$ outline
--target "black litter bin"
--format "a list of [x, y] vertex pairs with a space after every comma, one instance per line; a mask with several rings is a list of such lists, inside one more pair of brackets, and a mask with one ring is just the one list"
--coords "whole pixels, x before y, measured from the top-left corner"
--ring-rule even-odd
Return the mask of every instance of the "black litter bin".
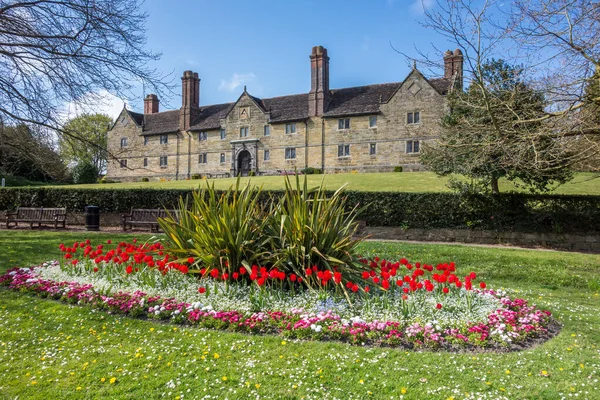
[[85, 223], [87, 231], [99, 231], [100, 225], [100, 207], [91, 205], [85, 207]]

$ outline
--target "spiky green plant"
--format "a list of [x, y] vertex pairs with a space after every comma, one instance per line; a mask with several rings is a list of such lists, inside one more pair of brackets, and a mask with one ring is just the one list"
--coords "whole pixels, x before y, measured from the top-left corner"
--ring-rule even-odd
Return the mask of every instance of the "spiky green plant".
[[213, 183], [193, 193], [191, 201], [181, 199], [176, 215], [171, 215], [166, 218], [158, 220], [160, 226], [166, 235], [165, 251], [181, 258], [194, 257], [196, 265], [201, 265], [209, 270], [215, 268], [230, 274], [243, 265], [248, 268], [254, 263], [262, 263], [268, 254], [265, 246], [268, 241], [262, 234], [267, 221], [258, 200], [262, 190], [248, 184], [240, 190], [240, 180], [238, 179], [235, 185], [220, 195], [215, 191]]
[[[363, 239], [354, 237], [357, 227], [355, 219], [357, 215], [356, 207], [349, 211], [345, 210], [346, 199], [343, 195], [343, 186], [330, 196], [325, 192], [323, 181], [319, 187], [309, 189], [306, 175], [301, 182], [297, 174], [294, 185], [286, 176], [284, 197], [274, 206], [270, 214], [268, 227], [275, 264], [281, 270], [301, 276], [305, 276], [305, 270], [315, 265], [321, 270], [328, 270], [333, 274], [336, 270], [342, 274], [341, 290], [344, 290], [344, 284], [349, 281], [354, 283], [362, 281], [361, 274], [365, 269], [365, 265], [359, 261], [357, 247]], [[315, 275], [305, 277], [305, 283], [313, 289], [321, 284]]]

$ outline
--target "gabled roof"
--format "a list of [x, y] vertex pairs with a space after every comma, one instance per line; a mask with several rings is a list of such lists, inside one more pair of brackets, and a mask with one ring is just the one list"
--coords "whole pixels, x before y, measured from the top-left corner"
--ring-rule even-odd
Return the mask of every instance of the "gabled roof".
[[126, 110], [129, 115], [134, 121], [138, 126], [143, 126], [144, 116], [143, 114], [133, 112], [126, 109]]
[[203, 130], [216, 129], [220, 128], [220, 120], [226, 117], [235, 103], [226, 103], [222, 104], [213, 105], [202, 107], [200, 113], [197, 117], [192, 123], [190, 130], [196, 131]]
[[[331, 98], [323, 117], [333, 117], [372, 114], [380, 113], [380, 104], [388, 102], [409, 78], [413, 74], [417, 74], [425, 80], [435, 90], [442, 95], [447, 95], [453, 84], [452, 79], [444, 78], [427, 79], [417, 69], [413, 69], [403, 82], [379, 84], [331, 90]], [[225, 118], [235, 105], [245, 94], [253, 101], [260, 110], [270, 116], [270, 122], [275, 123], [290, 121], [300, 121], [308, 118], [308, 93], [261, 99], [251, 95], [244, 88], [244, 92], [240, 96], [236, 102], [211, 105], [201, 107], [200, 112], [191, 125], [190, 130], [195, 131], [219, 129], [221, 120]], [[133, 112], [127, 110], [132, 119], [142, 128], [142, 135], [151, 135], [178, 132], [179, 128], [180, 110], [167, 111], [146, 115]]]

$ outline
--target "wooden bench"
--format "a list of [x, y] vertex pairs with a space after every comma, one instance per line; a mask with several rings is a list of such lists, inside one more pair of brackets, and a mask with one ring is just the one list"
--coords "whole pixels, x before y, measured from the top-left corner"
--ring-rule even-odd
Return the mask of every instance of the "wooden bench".
[[11, 223], [18, 227], [18, 222], [29, 223], [32, 229], [34, 224], [37, 224], [39, 228], [43, 224], [53, 224], [55, 229], [61, 224], [63, 229], [66, 227], [66, 208], [41, 208], [21, 207], [17, 207], [16, 211], [12, 212], [6, 212], [6, 227], [9, 228]]
[[158, 218], [165, 218], [171, 215], [177, 218], [178, 210], [155, 209], [131, 209], [131, 213], [122, 215], [122, 225], [123, 231], [126, 231], [128, 227], [133, 230], [133, 226], [149, 226], [152, 233], [159, 230], [159, 225], [157, 221]]

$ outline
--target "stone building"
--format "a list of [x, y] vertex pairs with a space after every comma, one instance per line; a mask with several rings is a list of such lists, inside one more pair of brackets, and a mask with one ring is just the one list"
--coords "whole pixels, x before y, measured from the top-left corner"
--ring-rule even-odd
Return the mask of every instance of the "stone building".
[[451, 89], [461, 87], [463, 78], [463, 57], [460, 50], [444, 53], [444, 74], [443, 78], [427, 79], [415, 66], [402, 82], [336, 89], [329, 88], [329, 57], [325, 48], [316, 45], [310, 54], [311, 84], [308, 93], [261, 99], [251, 95], [245, 88], [235, 103], [202, 105], [200, 101], [200, 80], [197, 73], [185, 71], [182, 78], [182, 105], [179, 110], [159, 111], [159, 98], [151, 93], [144, 100], [144, 114], [136, 113], [124, 108], [108, 135], [108, 150], [118, 158], [108, 162], [107, 178], [117, 180], [162, 179], [187, 179], [196, 174], [216, 177], [255, 174], [275, 174], [312, 167], [328, 173], [357, 171], [362, 172], [392, 171], [396, 166], [403, 166], [406, 171], [420, 169], [418, 156], [422, 143], [437, 136], [439, 120], [446, 111], [445, 97]]

